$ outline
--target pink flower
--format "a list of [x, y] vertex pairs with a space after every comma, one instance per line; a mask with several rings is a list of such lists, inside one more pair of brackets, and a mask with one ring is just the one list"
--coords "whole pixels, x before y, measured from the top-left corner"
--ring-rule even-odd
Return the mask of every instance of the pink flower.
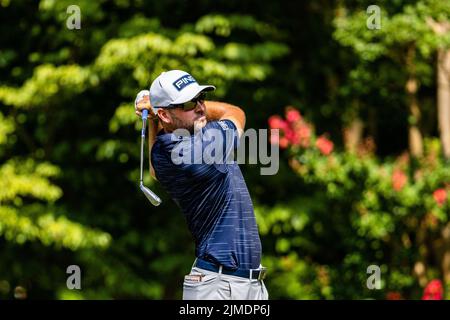
[[268, 122], [271, 129], [285, 129], [289, 126], [288, 125], [280, 116], [276, 115], [269, 117]]
[[279, 144], [280, 148], [283, 149], [287, 148], [289, 144], [289, 142], [287, 138], [286, 137], [282, 137], [281, 139], [280, 137]]
[[393, 188], [395, 191], [399, 191], [403, 188], [407, 181], [407, 177], [402, 171], [397, 169], [398, 170], [395, 170], [392, 176], [392, 184]]
[[281, 147], [280, 148], [284, 149], [288, 147], [289, 143], [288, 139], [285, 137], [281, 137], [280, 139], [279, 132], [271, 131], [270, 139], [270, 143], [273, 144], [277, 144]]
[[298, 136], [300, 141], [300, 145], [303, 147], [309, 147], [310, 143], [311, 131], [310, 127], [306, 124], [302, 124], [298, 126], [297, 127], [296, 132]]
[[442, 300], [443, 298], [443, 289], [442, 282], [438, 279], [434, 279], [428, 283], [424, 290], [424, 294], [423, 295], [422, 300]]
[[321, 153], [325, 155], [329, 155], [333, 150], [334, 146], [332, 141], [323, 136], [320, 136], [316, 141], [316, 146], [320, 151]]
[[286, 112], [286, 118], [289, 123], [294, 123], [301, 120], [302, 118], [299, 111], [298, 110], [293, 108], [288, 108]]
[[310, 137], [311, 131], [308, 125], [302, 124], [304, 125], [299, 126], [297, 132], [301, 139], [305, 138], [309, 139]]
[[440, 207], [441, 206], [445, 203], [445, 202], [447, 199], [447, 192], [446, 190], [441, 188], [442, 189], [438, 189], [433, 192], [433, 197]]
[[270, 139], [270, 143], [273, 144], [277, 144], [278, 146], [279, 142], [279, 134], [277, 133], [274, 132], [276, 131], [271, 131]]
[[294, 145], [297, 145], [300, 141], [299, 137], [298, 136], [294, 130], [293, 130], [290, 126], [285, 129], [285, 136], [290, 143]]

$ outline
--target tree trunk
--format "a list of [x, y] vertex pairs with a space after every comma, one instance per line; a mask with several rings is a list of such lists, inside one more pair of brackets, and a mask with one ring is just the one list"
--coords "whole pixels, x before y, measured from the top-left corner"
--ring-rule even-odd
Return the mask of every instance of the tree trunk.
[[444, 155], [446, 159], [450, 159], [450, 50], [440, 49], [438, 51], [437, 75], [438, 89], [437, 99], [438, 101], [438, 121], [441, 141]]
[[349, 126], [345, 129], [345, 136], [344, 138], [346, 150], [351, 153], [352, 153], [356, 152], [357, 148], [360, 144], [362, 140], [363, 130], [364, 126], [362, 121], [358, 118], [354, 118], [356, 119], [353, 119]]
[[419, 157], [423, 155], [423, 139], [420, 130], [419, 126], [421, 114], [417, 99], [418, 83], [416, 75], [416, 68], [414, 60], [416, 50], [415, 45], [411, 45], [408, 49], [406, 60], [406, 64], [409, 75], [407, 82], [405, 87], [408, 99], [409, 117], [409, 148], [412, 156]]
[[[409, 130], [409, 145], [410, 151], [412, 156], [419, 157], [423, 155], [423, 140], [421, 132], [419, 126], [421, 116], [420, 109], [417, 102], [416, 91], [415, 89], [414, 91], [408, 92], [409, 108], [410, 117]], [[418, 81], [415, 79], [409, 79], [407, 83]], [[416, 84], [411, 86], [417, 86]]]
[[[450, 50], [445, 48], [439, 48], [438, 51], [437, 74], [438, 90], [437, 98], [438, 102], [438, 122], [443, 152], [446, 159], [450, 159]], [[432, 17], [427, 17], [426, 21], [430, 28], [439, 36], [445, 36], [450, 30], [450, 22], [448, 21], [437, 22]]]
[[427, 232], [427, 228], [426, 224], [423, 219], [419, 224], [416, 233], [416, 245], [418, 249], [418, 260], [415, 262], [413, 271], [416, 276], [421, 287], [425, 287], [428, 282], [427, 271], [428, 267], [427, 263], [428, 257], [428, 252], [429, 254], [428, 248], [426, 244]]
[[447, 224], [443, 229], [441, 233], [442, 233], [443, 245], [443, 253], [441, 262], [441, 266], [445, 283], [450, 283], [450, 224]]
[[432, 247], [434, 256], [434, 258], [439, 266], [440, 265], [443, 277], [444, 283], [450, 284], [450, 223], [447, 223], [440, 231], [440, 237], [436, 238], [432, 243]]

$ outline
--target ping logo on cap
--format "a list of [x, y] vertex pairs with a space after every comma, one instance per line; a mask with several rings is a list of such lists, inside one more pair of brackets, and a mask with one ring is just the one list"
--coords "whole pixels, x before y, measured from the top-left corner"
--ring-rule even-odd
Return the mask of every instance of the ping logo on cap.
[[173, 84], [178, 91], [180, 91], [184, 88], [190, 84], [198, 82], [190, 75], [185, 75], [180, 78], [176, 80]]

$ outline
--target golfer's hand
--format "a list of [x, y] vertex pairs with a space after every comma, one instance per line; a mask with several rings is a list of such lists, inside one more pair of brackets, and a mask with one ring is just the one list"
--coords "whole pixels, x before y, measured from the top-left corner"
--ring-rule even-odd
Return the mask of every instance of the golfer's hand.
[[142, 114], [142, 110], [147, 109], [149, 114], [149, 119], [153, 119], [157, 118], [152, 109], [149, 98], [149, 94], [148, 90], [142, 90], [137, 96], [135, 102], [135, 113], [140, 117]]

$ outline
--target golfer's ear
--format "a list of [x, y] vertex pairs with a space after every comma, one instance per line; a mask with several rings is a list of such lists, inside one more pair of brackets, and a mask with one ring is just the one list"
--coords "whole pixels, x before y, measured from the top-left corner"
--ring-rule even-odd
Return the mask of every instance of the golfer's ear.
[[167, 111], [167, 110], [162, 109], [158, 109], [157, 112], [157, 114], [161, 121], [165, 122], [166, 123], [170, 123], [171, 119]]

